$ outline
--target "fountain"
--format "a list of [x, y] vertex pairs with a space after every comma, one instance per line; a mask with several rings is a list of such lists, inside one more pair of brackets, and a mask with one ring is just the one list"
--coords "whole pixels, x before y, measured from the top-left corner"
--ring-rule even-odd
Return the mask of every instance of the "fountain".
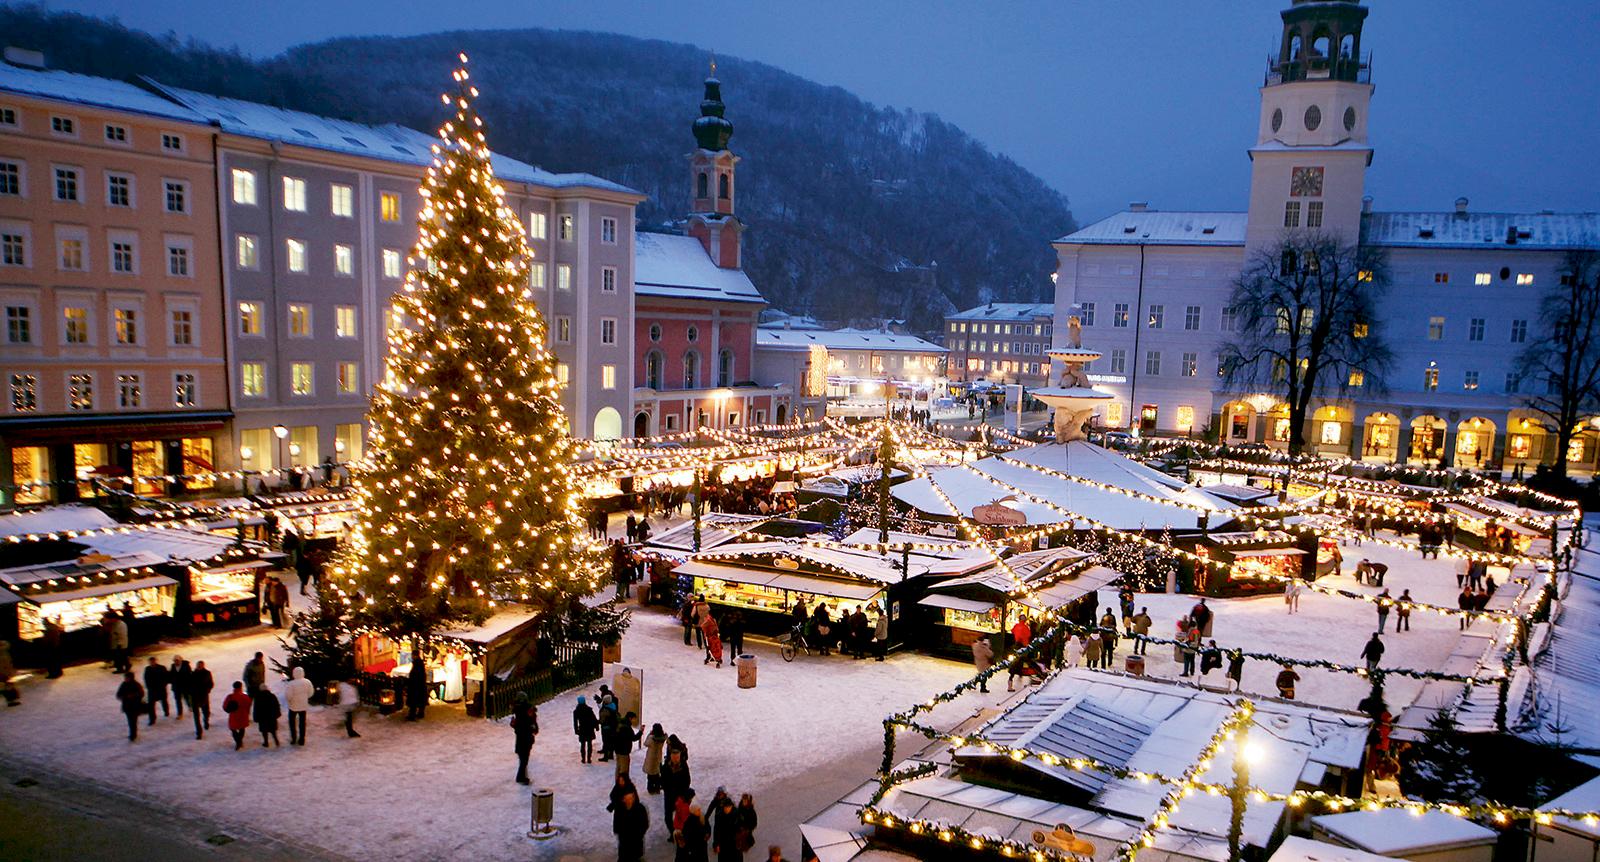
[[1068, 346], [1047, 351], [1051, 359], [1061, 363], [1062, 371], [1057, 385], [1032, 391], [1032, 396], [1054, 408], [1054, 429], [1056, 443], [1062, 443], [1085, 439], [1085, 428], [1098, 405], [1113, 397], [1110, 393], [1095, 390], [1089, 383], [1083, 366], [1101, 356], [1100, 352], [1083, 348], [1081, 344], [1081, 320], [1075, 315], [1068, 317]]

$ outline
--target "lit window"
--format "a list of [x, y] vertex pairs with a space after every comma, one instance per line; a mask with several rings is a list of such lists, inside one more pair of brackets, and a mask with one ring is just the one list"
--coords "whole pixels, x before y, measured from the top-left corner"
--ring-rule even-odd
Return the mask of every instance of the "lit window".
[[114, 327], [116, 343], [124, 345], [135, 345], [139, 343], [138, 313], [136, 309], [128, 308], [118, 308], [113, 310], [114, 318]]
[[604, 364], [601, 367], [601, 383], [602, 389], [608, 390], [612, 390], [616, 388], [616, 365]]
[[74, 202], [79, 200], [79, 175], [77, 169], [67, 168], [56, 168], [54, 172], [55, 178], [55, 199], [64, 202]]
[[287, 239], [286, 244], [286, 266], [288, 271], [294, 273], [305, 273], [307, 268], [307, 249], [304, 241], [295, 239]]
[[1436, 391], [1438, 387], [1439, 372], [1437, 368], [1429, 368], [1425, 370], [1424, 391]]
[[265, 391], [265, 367], [263, 363], [257, 362], [247, 362], [240, 365], [240, 375], [241, 395], [249, 397], [255, 397], [262, 396]]
[[1357, 339], [1366, 338], [1369, 334], [1369, 324], [1362, 322], [1353, 324], [1352, 329], [1352, 337]]
[[1371, 282], [1374, 278], [1374, 272], [1371, 270], [1358, 270], [1358, 282]]
[[37, 375], [15, 373], [10, 375], [11, 397], [11, 408], [13, 412], [22, 413], [33, 412], [37, 410]]
[[1364, 386], [1364, 372], [1357, 370], [1350, 370], [1347, 380], [1347, 385], [1352, 388], [1358, 388]]
[[67, 399], [69, 409], [75, 411], [88, 411], [94, 409], [94, 386], [92, 373], [74, 373], [68, 375]]
[[1488, 272], [1479, 272], [1475, 274], [1474, 281], [1475, 285], [1490, 285], [1492, 282], [1492, 275]]
[[558, 362], [556, 366], [557, 377], [559, 382], [563, 385], [568, 384], [570, 379], [570, 368], [567, 363], [562, 362]]
[[283, 192], [283, 206], [286, 211], [304, 212], [307, 208], [306, 199], [306, 183], [304, 179], [286, 176], [282, 178]]
[[67, 344], [88, 344], [90, 339], [89, 310], [84, 307], [67, 307], [63, 309], [64, 339]]
[[1466, 390], [1475, 390], [1479, 388], [1479, 372], [1475, 370], [1469, 370], [1464, 372], [1463, 388]]
[[1121, 402], [1112, 401], [1106, 405], [1105, 421], [1108, 426], [1115, 427], [1121, 427], [1124, 423], [1124, 406]]
[[197, 376], [192, 373], [174, 373], [174, 407], [194, 407], [197, 400]]
[[353, 191], [350, 185], [332, 184], [330, 188], [330, 209], [333, 216], [340, 217], [353, 217]]
[[338, 392], [345, 394], [357, 393], [358, 389], [358, 367], [356, 362], [348, 361], [342, 361], [337, 364], [337, 376]]
[[233, 203], [244, 205], [257, 205], [256, 174], [252, 171], [236, 168], [231, 171]]
[[601, 242], [614, 245], [617, 241], [617, 220], [614, 218], [606, 217], [601, 219]]
[[291, 337], [310, 337], [312, 333], [311, 306], [303, 303], [290, 303], [288, 307], [288, 332]]
[[142, 406], [142, 382], [139, 374], [118, 374], [116, 378], [117, 382], [118, 404], [119, 409], [136, 409]]
[[110, 173], [107, 177], [107, 205], [115, 207], [131, 207], [133, 203], [133, 180], [131, 176]]
[[528, 221], [528, 230], [529, 238], [535, 240], [543, 240], [547, 238], [547, 226], [548, 218], [546, 214], [541, 212], [534, 212], [529, 214]]
[[1164, 305], [1150, 305], [1147, 320], [1147, 326], [1151, 329], [1161, 329], [1164, 325]]
[[568, 264], [557, 264], [557, 289], [564, 290], [570, 290], [572, 287], [572, 267]]
[[32, 342], [32, 309], [26, 306], [6, 306], [6, 312], [7, 342], [14, 344], [27, 344]]
[[163, 182], [164, 192], [164, 207], [166, 212], [179, 214], [188, 212], [188, 201], [187, 196], [188, 184], [182, 181], [167, 180]]
[[382, 252], [382, 266], [384, 278], [397, 279], [402, 278], [401, 257], [399, 250], [386, 248]]
[[353, 274], [354, 257], [352, 246], [337, 243], [334, 247], [335, 257], [335, 269], [337, 274], [348, 276]]
[[396, 222], [400, 220], [401, 201], [399, 193], [389, 192], [381, 192], [380, 197], [380, 219], [385, 222]]
[[615, 293], [617, 288], [616, 283], [617, 272], [615, 268], [611, 267], [606, 267], [602, 269], [602, 276], [601, 291], [608, 293]]
[[612, 318], [603, 318], [601, 321], [601, 329], [600, 340], [602, 345], [614, 345], [616, 342], [616, 320]]
[[175, 309], [170, 312], [170, 343], [175, 346], [190, 346], [194, 344], [194, 313], [187, 309]]
[[1444, 333], [1445, 318], [1441, 316], [1434, 316], [1429, 318], [1427, 334], [1428, 340], [1435, 341], [1442, 340]]
[[574, 224], [574, 216], [570, 214], [562, 214], [558, 216], [558, 239], [564, 241], [569, 241], [573, 239], [575, 231]]
[[84, 239], [78, 238], [61, 238], [58, 243], [58, 267], [65, 271], [81, 271], [86, 268]]
[[545, 265], [541, 263], [534, 263], [529, 265], [529, 287], [532, 289], [543, 289], [546, 285], [546, 274]]
[[1114, 307], [1113, 324], [1114, 328], [1127, 328], [1129, 320], [1129, 304], [1125, 303], [1117, 303]]
[[342, 305], [336, 307], [335, 312], [336, 336], [346, 338], [352, 338], [357, 336], [356, 327], [356, 310], [354, 306]]
[[239, 329], [241, 335], [261, 335], [263, 330], [262, 307], [261, 303], [252, 301], [238, 303]]
[[1447, 284], [1449, 281], [1449, 272], [1435, 272], [1433, 278], [1435, 284]]
[[308, 362], [296, 362], [291, 364], [291, 393], [296, 396], [303, 396], [312, 394], [313, 388], [313, 365]]
[[1517, 273], [1515, 283], [1520, 286], [1525, 286], [1534, 284], [1534, 276], [1530, 273]]

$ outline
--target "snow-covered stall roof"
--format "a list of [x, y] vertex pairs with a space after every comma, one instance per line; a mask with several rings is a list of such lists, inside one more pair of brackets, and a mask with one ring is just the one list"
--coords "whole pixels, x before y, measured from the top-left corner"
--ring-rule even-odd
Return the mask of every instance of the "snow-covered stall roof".
[[21, 588], [67, 577], [79, 577], [159, 565], [165, 562], [165, 558], [146, 552], [130, 552], [82, 562], [75, 560], [67, 560], [51, 563], [29, 565], [0, 570], [0, 583], [9, 588]]
[[822, 346], [831, 351], [860, 350], [878, 352], [904, 352], [938, 354], [949, 353], [948, 349], [916, 336], [875, 331], [818, 331], [763, 328], [757, 330], [756, 348], [766, 350], [807, 350], [814, 345]]
[[1313, 829], [1358, 849], [1392, 857], [1493, 844], [1498, 837], [1494, 831], [1464, 818], [1437, 811], [1428, 811], [1419, 816], [1404, 809], [1381, 809], [1322, 815], [1312, 818]]
[[[1540, 809], [1564, 809], [1572, 811], [1593, 811], [1600, 810], [1600, 776], [1568, 791], [1544, 804]], [[1600, 826], [1566, 818], [1557, 818], [1556, 823], [1563, 829], [1584, 834], [1596, 839], [1600, 839]]]
[[634, 275], [636, 295], [645, 296], [764, 304], [765, 300], [742, 269], [730, 269], [718, 267], [697, 238], [681, 235], [640, 232], [635, 235]]
[[1585, 547], [1576, 553], [1574, 574], [1563, 584], [1565, 592], [1552, 610], [1552, 624], [1544, 649], [1533, 657], [1532, 667], [1538, 706], [1546, 722], [1554, 720], [1556, 703], [1560, 705], [1561, 717], [1571, 730], [1566, 741], [1576, 748], [1600, 749], [1600, 723], [1581, 717], [1600, 715], [1600, 555]]
[[947, 558], [912, 551], [909, 556], [909, 572], [901, 571], [902, 554], [882, 554], [870, 550], [794, 541], [777, 540], [734, 543], [715, 549], [715, 554], [703, 554], [690, 561], [717, 567], [738, 567], [741, 560], [760, 561], [759, 566], [766, 569], [765, 560], [786, 559], [802, 564], [808, 563], [826, 572], [862, 578], [884, 584], [898, 583], [905, 579], [926, 575], [953, 575], [972, 571], [994, 564], [991, 556], [975, 550], [971, 555]]
[[94, 552], [116, 555], [138, 553], [147, 553], [161, 558], [161, 562], [190, 562], [211, 559], [221, 554], [235, 542], [232, 537], [183, 528], [150, 530], [136, 530], [126, 533], [106, 533], [74, 538], [73, 542], [87, 546]]
[[117, 522], [100, 510], [89, 506], [74, 504], [56, 506], [30, 511], [0, 515], [0, 537], [6, 537], [71, 530], [87, 530], [114, 526]]
[[1288, 836], [1270, 858], [1267, 862], [1393, 862], [1390, 857], [1299, 836]]
[[[922, 573], [932, 575], [959, 575], [990, 567], [993, 560], [992, 554], [977, 544], [955, 540], [934, 540], [938, 547], [913, 549], [910, 554], [911, 560], [922, 567]], [[846, 536], [840, 544], [870, 548], [877, 546], [880, 532], [874, 529], [862, 528]], [[930, 543], [930, 536], [889, 531], [888, 540], [889, 545]], [[901, 552], [891, 551], [890, 556], [898, 559]]]
[[[1197, 529], [1200, 513], [1193, 506], [1218, 514], [1210, 519], [1210, 527], [1220, 527], [1238, 507], [1110, 450], [1081, 440], [1060, 444], [1044, 444], [1022, 448], [1006, 456], [981, 459], [971, 466], [978, 472], [962, 467], [943, 468], [894, 487], [892, 494], [906, 504], [930, 514], [949, 517], [955, 514], [932, 488], [933, 481], [970, 519], [973, 508], [1012, 496], [1006, 485], [1053, 504], [1056, 508], [1022, 498], [1006, 504], [1022, 513], [1030, 525], [1057, 523], [1066, 518], [1057, 509], [1077, 513], [1118, 529]], [[1157, 498], [1136, 497], [1072, 480], [1050, 476], [1024, 465], [1033, 465], [1097, 483]]]
[[484, 645], [491, 644], [510, 633], [538, 618], [538, 612], [522, 607], [509, 607], [498, 611], [486, 619], [479, 625], [467, 628], [440, 631], [440, 637], [463, 642]]
[[[759, 516], [724, 513], [704, 513], [701, 519], [701, 550], [707, 550], [730, 542], [747, 533], [742, 529], [757, 521], [767, 520]], [[652, 548], [665, 548], [677, 551], [694, 551], [694, 523], [692, 519], [651, 537], [646, 546]]]

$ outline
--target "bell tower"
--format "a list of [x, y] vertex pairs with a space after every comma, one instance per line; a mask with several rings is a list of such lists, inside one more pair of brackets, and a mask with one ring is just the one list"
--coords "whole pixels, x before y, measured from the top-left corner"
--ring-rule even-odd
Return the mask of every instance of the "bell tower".
[[1359, 237], [1365, 170], [1374, 155], [1367, 138], [1368, 108], [1373, 90], [1370, 78], [1370, 54], [1361, 53], [1362, 29], [1369, 10], [1357, 0], [1293, 0], [1291, 7], [1281, 13], [1282, 31], [1277, 55], [1269, 56], [1262, 87], [1257, 142], [1248, 152], [1252, 161], [1251, 196], [1246, 240], [1247, 250], [1276, 242], [1285, 231], [1304, 230], [1339, 235], [1345, 243], [1355, 243]]
[[740, 234], [744, 228], [735, 214], [735, 171], [739, 158], [727, 148], [734, 126], [725, 116], [725, 105], [722, 100], [720, 80], [716, 76], [716, 64], [713, 58], [710, 67], [710, 74], [705, 80], [700, 112], [692, 127], [697, 147], [688, 157], [690, 165], [691, 201], [687, 232], [698, 239], [719, 267], [733, 269], [741, 268]]

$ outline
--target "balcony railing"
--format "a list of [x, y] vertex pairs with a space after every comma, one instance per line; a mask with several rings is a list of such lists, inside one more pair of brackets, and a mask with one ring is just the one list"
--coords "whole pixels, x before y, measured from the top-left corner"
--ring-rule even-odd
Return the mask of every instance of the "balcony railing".
[[1278, 56], [1268, 55], [1264, 84], [1269, 85], [1306, 80], [1338, 80], [1370, 84], [1372, 55], [1369, 51], [1364, 57], [1303, 54], [1291, 60], [1285, 60]]

